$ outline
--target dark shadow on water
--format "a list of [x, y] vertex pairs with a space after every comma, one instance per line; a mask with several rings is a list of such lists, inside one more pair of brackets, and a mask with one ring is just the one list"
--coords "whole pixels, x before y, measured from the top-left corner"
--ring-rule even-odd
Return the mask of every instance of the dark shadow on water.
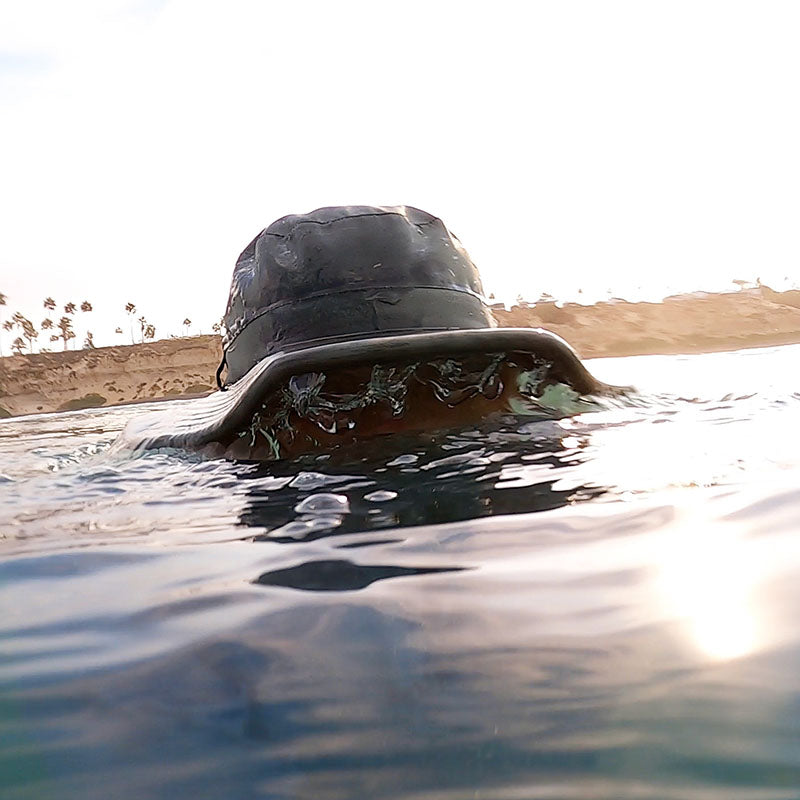
[[266, 572], [259, 576], [254, 582], [261, 585], [280, 586], [309, 591], [349, 591], [362, 589], [379, 580], [414, 575], [463, 571], [460, 567], [414, 568], [386, 565], [359, 565], [347, 560], [323, 560], [304, 563], [294, 567]]

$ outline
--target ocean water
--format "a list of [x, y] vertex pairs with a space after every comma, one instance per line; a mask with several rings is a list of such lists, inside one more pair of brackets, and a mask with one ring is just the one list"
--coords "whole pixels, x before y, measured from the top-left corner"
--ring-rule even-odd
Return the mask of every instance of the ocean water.
[[6, 800], [53, 798], [276, 798], [408, 800], [634, 798], [786, 800], [800, 797], [800, 346], [695, 356], [630, 358], [589, 362], [597, 378], [638, 386], [637, 397], [567, 419], [532, 422], [512, 417], [485, 428], [379, 441], [357, 452], [262, 465], [209, 460], [174, 451], [131, 456], [109, 446], [129, 418], [180, 402], [37, 416], [0, 421], [0, 796]]

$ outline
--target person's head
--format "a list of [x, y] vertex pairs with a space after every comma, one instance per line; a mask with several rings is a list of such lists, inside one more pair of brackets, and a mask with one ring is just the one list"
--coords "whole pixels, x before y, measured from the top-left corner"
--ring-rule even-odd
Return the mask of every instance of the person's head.
[[456, 426], [537, 398], [550, 384], [564, 383], [581, 395], [610, 389], [593, 378], [563, 339], [540, 329], [498, 328], [485, 299], [479, 273], [463, 247], [438, 218], [413, 207], [324, 207], [308, 214], [283, 217], [259, 233], [237, 259], [225, 316], [224, 356], [216, 377], [221, 391], [196, 403], [190, 412], [129, 426], [128, 438], [137, 447], [206, 447], [242, 457], [266, 452], [282, 456], [316, 446], [346, 443], [364, 436], [410, 429]]

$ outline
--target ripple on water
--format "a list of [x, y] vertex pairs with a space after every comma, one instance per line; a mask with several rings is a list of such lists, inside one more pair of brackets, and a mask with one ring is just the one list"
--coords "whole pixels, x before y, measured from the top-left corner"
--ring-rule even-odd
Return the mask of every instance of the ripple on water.
[[0, 651], [0, 761], [13, 767], [4, 774], [4, 791], [12, 798], [106, 796], [109, 775], [115, 797], [382, 797], [386, 798], [543, 797], [795, 798], [800, 784], [798, 634], [794, 610], [800, 606], [799, 494], [797, 347], [754, 354], [617, 360], [591, 365], [603, 380], [641, 385], [638, 399], [556, 422], [509, 419], [473, 430], [380, 440], [355, 451], [265, 465], [206, 460], [172, 451], [130, 457], [105, 449], [114, 432], [141, 408], [110, 409], [0, 422], [0, 546]]

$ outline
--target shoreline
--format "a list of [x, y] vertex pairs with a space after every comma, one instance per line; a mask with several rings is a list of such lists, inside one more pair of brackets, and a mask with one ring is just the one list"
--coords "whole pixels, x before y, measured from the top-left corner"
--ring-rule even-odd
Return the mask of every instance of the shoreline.
[[[640, 355], [673, 355], [712, 352], [800, 343], [800, 291], [777, 292], [764, 286], [732, 293], [677, 295], [656, 303], [613, 300], [587, 306], [571, 303], [544, 302], [492, 308], [500, 327], [542, 327], [564, 338], [583, 359]], [[0, 357], [0, 417], [4, 417], [200, 396], [215, 390], [214, 375], [222, 354], [220, 336], [208, 335], [83, 350]]]

